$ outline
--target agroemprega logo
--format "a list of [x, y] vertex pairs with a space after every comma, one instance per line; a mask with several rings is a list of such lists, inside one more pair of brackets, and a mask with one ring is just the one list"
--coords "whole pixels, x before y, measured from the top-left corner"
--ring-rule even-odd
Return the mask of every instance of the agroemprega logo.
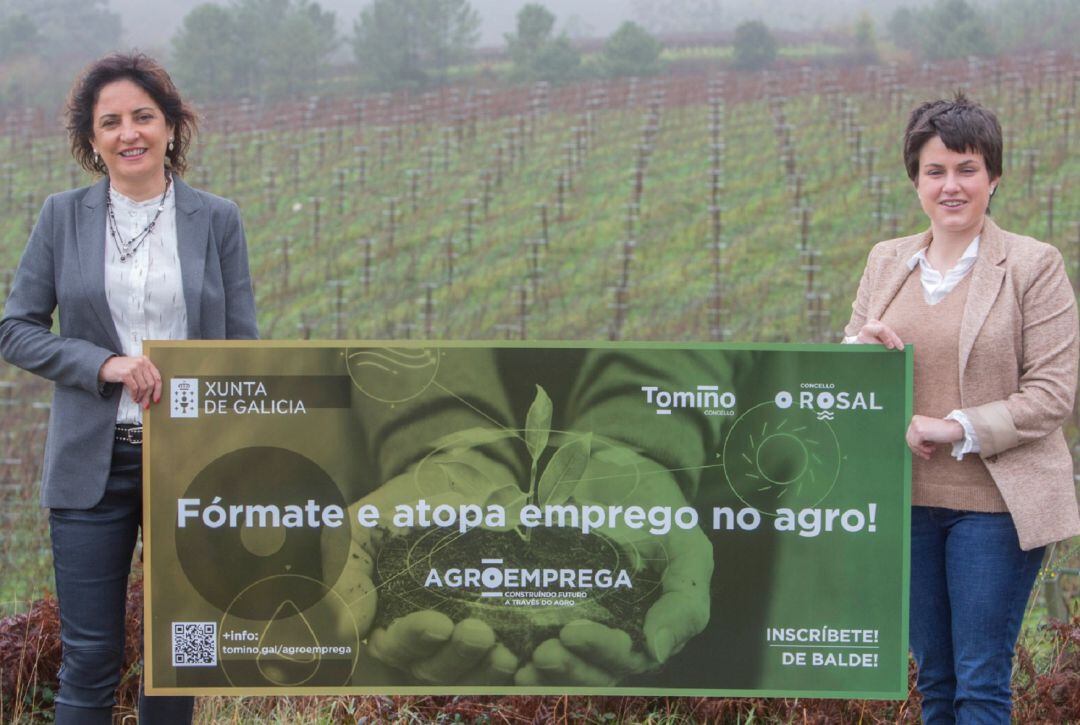
[[198, 388], [199, 382], [198, 378], [172, 378], [170, 385], [170, 417], [177, 418], [197, 418], [199, 414], [199, 393]]
[[721, 391], [718, 385], [697, 385], [695, 390], [671, 391], [662, 389], [658, 386], [642, 386], [641, 390], [645, 393], [645, 404], [653, 405], [657, 415], [671, 415], [673, 409], [683, 409], [700, 410], [706, 416], [731, 416], [735, 414], [736, 400], [735, 392]]
[[431, 568], [424, 581], [424, 588], [477, 589], [481, 598], [525, 599], [548, 600], [552, 604], [572, 605], [572, 600], [588, 598], [588, 590], [597, 589], [604, 590], [634, 587], [627, 569], [551, 568], [524, 568], [505, 565], [502, 558], [485, 558], [480, 560], [480, 567], [451, 567], [443, 569]]
[[877, 403], [875, 391], [835, 391], [835, 383], [802, 383], [796, 397], [793, 393], [783, 390], [777, 393], [774, 398], [775, 405], [781, 409], [788, 409], [797, 404], [798, 409], [814, 411], [818, 420], [832, 420], [836, 417], [833, 411], [861, 410], [872, 411], [884, 410], [883, 406]]

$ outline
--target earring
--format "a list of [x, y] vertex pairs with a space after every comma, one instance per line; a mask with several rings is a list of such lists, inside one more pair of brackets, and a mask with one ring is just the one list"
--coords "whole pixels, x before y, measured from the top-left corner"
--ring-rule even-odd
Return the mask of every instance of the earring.
[[174, 142], [171, 138], [168, 143], [168, 151], [171, 151], [170, 152], [174, 150]]
[[94, 149], [93, 155], [94, 157], [94, 161], [95, 165], [99, 162], [100, 158], [97, 149]]

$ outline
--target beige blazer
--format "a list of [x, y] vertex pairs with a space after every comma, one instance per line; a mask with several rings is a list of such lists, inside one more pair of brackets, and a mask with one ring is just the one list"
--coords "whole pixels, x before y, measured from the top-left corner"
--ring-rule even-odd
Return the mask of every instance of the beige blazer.
[[[971, 421], [981, 448], [980, 454], [1000, 491], [1017, 528], [1021, 547], [1027, 550], [1080, 534], [1080, 522], [1071, 456], [1061, 427], [1072, 411], [1077, 383], [1078, 349], [1078, 322], [1076, 300], [1059, 251], [1053, 246], [1002, 230], [987, 216], [984, 226], [961, 324], [959, 346], [961, 408]], [[920, 249], [931, 243], [930, 232], [877, 243], [870, 252], [845, 333], [853, 337], [868, 319], [879, 319], [911, 272], [905, 263]]]

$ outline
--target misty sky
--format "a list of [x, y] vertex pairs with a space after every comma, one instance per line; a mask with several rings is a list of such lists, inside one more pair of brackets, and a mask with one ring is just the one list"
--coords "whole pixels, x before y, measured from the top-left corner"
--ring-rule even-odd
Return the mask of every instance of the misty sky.
[[[898, 5], [924, 5], [928, 0], [842, 0], [718, 0], [723, 24], [730, 28], [747, 19], [761, 19], [773, 27], [789, 29], [813, 29], [851, 22], [865, 7], [874, 15], [880, 25]], [[109, 0], [111, 8], [120, 15], [128, 45], [164, 56], [168, 54], [170, 40], [186, 13], [206, 0]], [[624, 20], [642, 20], [635, 8], [643, 4], [662, 9], [668, 3], [694, 4], [703, 0], [539, 0], [558, 17], [558, 27], [574, 35], [597, 37], [608, 36]], [[516, 13], [528, 0], [470, 0], [483, 19], [481, 46], [502, 46], [504, 33], [513, 31]], [[366, 2], [362, 0], [320, 0], [321, 7], [335, 11], [339, 36], [351, 35], [353, 22]], [[227, 4], [229, 0], [219, 0], [218, 4]]]

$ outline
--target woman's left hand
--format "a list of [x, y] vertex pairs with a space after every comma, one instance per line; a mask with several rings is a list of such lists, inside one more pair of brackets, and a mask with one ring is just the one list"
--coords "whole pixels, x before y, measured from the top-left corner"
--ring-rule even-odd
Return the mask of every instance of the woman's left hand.
[[914, 454], [928, 461], [938, 444], [950, 444], [963, 439], [965, 434], [962, 425], [956, 420], [936, 418], [919, 415], [914, 415], [907, 430], [906, 441], [908, 446]]

